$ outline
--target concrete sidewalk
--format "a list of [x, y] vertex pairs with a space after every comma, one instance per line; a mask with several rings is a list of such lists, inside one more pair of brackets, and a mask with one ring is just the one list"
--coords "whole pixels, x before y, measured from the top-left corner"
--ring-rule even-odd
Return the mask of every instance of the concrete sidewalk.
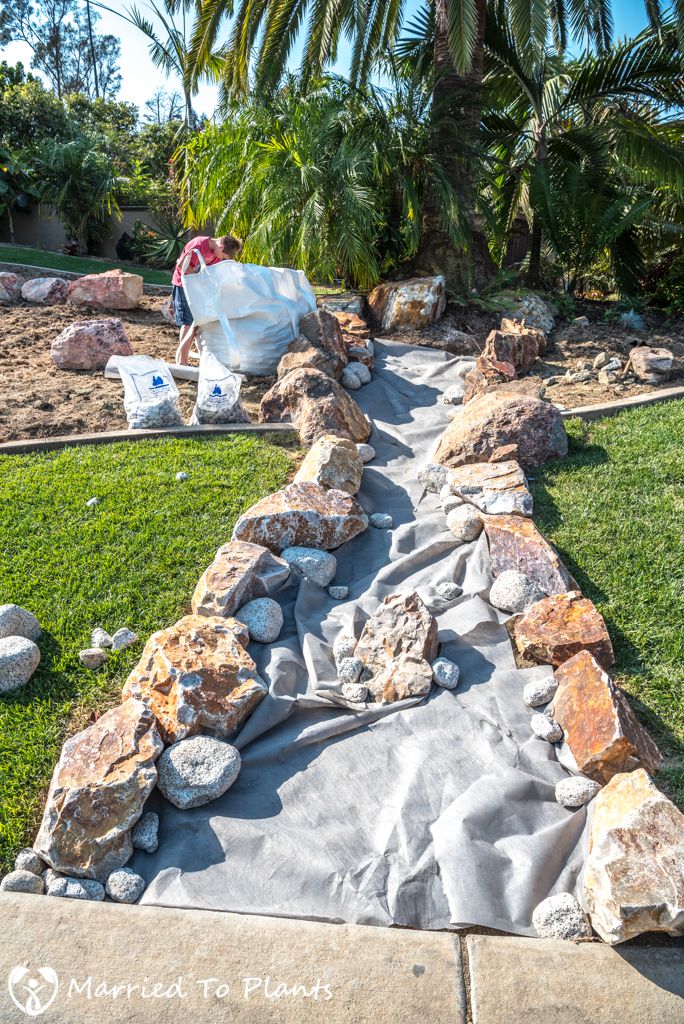
[[[0, 1024], [15, 1024], [33, 1016], [49, 1024], [223, 1024], [344, 1024], [519, 1024], [534, 1019], [553, 1024], [684, 1024], [684, 949], [612, 949], [598, 943], [579, 944], [473, 935], [462, 941], [457, 934], [323, 924], [294, 920], [148, 907], [131, 907], [56, 898], [0, 893]], [[461, 940], [468, 955], [461, 955]]]

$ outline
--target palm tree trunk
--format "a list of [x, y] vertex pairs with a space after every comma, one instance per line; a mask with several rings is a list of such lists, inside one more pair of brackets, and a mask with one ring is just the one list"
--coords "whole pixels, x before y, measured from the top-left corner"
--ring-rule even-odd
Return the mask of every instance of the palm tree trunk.
[[458, 74], [454, 66], [447, 38], [447, 4], [463, 0], [436, 0], [436, 20], [434, 58], [436, 79], [433, 94], [433, 109], [437, 125], [434, 143], [435, 152], [465, 208], [472, 240], [469, 252], [458, 252], [442, 227], [439, 205], [434, 194], [427, 194], [424, 201], [420, 248], [416, 259], [416, 268], [420, 273], [443, 273], [451, 290], [462, 293], [483, 285], [496, 272], [483, 233], [483, 225], [475, 209], [476, 149], [479, 133], [483, 63], [483, 46], [486, 10], [486, 0], [477, 0], [478, 28], [471, 69], [465, 74]]

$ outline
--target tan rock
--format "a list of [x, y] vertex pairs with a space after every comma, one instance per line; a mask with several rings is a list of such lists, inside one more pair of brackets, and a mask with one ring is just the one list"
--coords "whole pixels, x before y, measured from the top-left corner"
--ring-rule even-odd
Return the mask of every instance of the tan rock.
[[289, 547], [308, 547], [331, 550], [352, 539], [368, 527], [368, 517], [353, 497], [339, 490], [326, 490], [317, 484], [297, 482], [264, 498], [242, 515], [234, 529], [233, 538], [262, 545], [278, 553]]
[[354, 653], [363, 663], [365, 668], [374, 677], [367, 684], [372, 693], [383, 693], [383, 700], [399, 700], [404, 696], [428, 693], [432, 675], [426, 676], [424, 664], [434, 661], [438, 648], [438, 629], [436, 621], [415, 591], [411, 591], [387, 596], [366, 623]]
[[666, 796], [660, 792], [644, 770], [640, 769], [629, 773], [615, 775], [595, 799], [583, 884], [585, 904], [593, 927], [604, 941], [613, 945], [647, 932], [664, 932], [671, 935], [684, 935], [684, 816]]
[[134, 354], [123, 322], [120, 318], [105, 318], [101, 319], [75, 321], [62, 331], [52, 342], [50, 353], [51, 359], [61, 370], [84, 370], [104, 369], [111, 356], [116, 355], [126, 356]]
[[608, 668], [613, 664], [614, 658], [612, 646], [604, 620], [590, 600], [582, 597], [580, 591], [573, 591], [551, 596], [535, 603], [516, 621], [514, 633], [515, 642], [521, 654], [538, 662], [559, 666], [582, 650], [590, 652], [603, 667]]
[[475, 367], [465, 375], [465, 389], [462, 404], [466, 404], [478, 396], [494, 389], [501, 384], [509, 383], [516, 378], [516, 371], [514, 366], [511, 362], [498, 360], [480, 355], [476, 358]]
[[346, 390], [328, 375], [314, 368], [305, 367], [290, 372], [273, 386], [262, 399], [259, 416], [260, 422], [283, 422], [291, 420], [298, 431], [303, 444], [310, 447], [320, 435], [333, 433], [341, 437], [346, 437], [357, 443], [365, 442], [370, 435], [370, 423]]
[[307, 367], [312, 367], [332, 377], [339, 377], [343, 365], [330, 353], [311, 345], [306, 339], [298, 338], [290, 344], [287, 351], [280, 359], [277, 369], [277, 377], [279, 381], [292, 371]]
[[495, 450], [489, 458], [489, 463], [494, 463], [510, 461], [518, 461], [519, 450], [517, 444], [512, 444], [508, 445], [503, 445]]
[[313, 482], [327, 489], [334, 488], [352, 495], [356, 494], [360, 488], [363, 469], [363, 462], [359, 454], [355, 443], [346, 438], [341, 438], [334, 435], [323, 435], [316, 441], [307, 454], [295, 477], [294, 482]]
[[114, 269], [104, 273], [87, 275], [70, 283], [67, 294], [67, 302], [92, 308], [129, 310], [139, 307], [143, 294], [143, 278], [139, 275], [124, 272], [119, 269]]
[[347, 349], [347, 353], [350, 363], [359, 362], [373, 370], [375, 362], [373, 354], [369, 348], [361, 343], [356, 343], [351, 345]]
[[370, 693], [377, 702], [390, 703], [408, 698], [425, 696], [430, 690], [432, 683], [432, 668], [427, 660], [408, 654], [403, 654], [386, 663], [366, 685]]
[[496, 449], [506, 444], [518, 444], [520, 464], [525, 471], [529, 471], [552, 459], [563, 459], [567, 453], [568, 441], [560, 412], [551, 404], [536, 398], [504, 391], [494, 391], [468, 403], [450, 423], [441, 438], [433, 461], [452, 467], [468, 463], [486, 462]]
[[602, 783], [608, 782], [614, 775], [642, 767], [652, 774], [656, 774], [661, 762], [661, 756], [656, 745], [636, 718], [624, 696], [588, 650], [582, 650], [557, 668], [555, 679], [558, 685], [550, 712], [552, 718], [562, 726], [566, 743], [572, 753], [580, 771], [590, 778]]
[[509, 318], [520, 321], [523, 326], [540, 330], [548, 334], [554, 329], [554, 317], [550, 306], [542, 299], [533, 293], [522, 296], [522, 299], [513, 305], [509, 312]]
[[264, 547], [235, 539], [219, 548], [214, 559], [199, 581], [192, 598], [192, 614], [210, 616], [229, 617], [235, 614], [240, 607], [256, 598], [267, 596], [273, 593], [287, 580], [290, 570], [288, 564]]
[[324, 308], [320, 308], [305, 315], [300, 320], [299, 329], [300, 335], [307, 339], [310, 344], [332, 354], [340, 363], [342, 367], [347, 363], [346, 347], [343, 341], [341, 327], [335, 315]]
[[446, 308], [446, 290], [444, 276], [438, 275], [433, 277], [415, 278], [404, 281], [387, 282], [376, 287], [368, 298], [368, 305], [375, 319], [381, 323], [382, 329], [387, 331], [399, 328], [409, 328], [420, 329], [439, 319]]
[[17, 302], [21, 297], [22, 287], [24, 283], [23, 279], [13, 272], [0, 271], [0, 303], [6, 304]]
[[245, 626], [234, 619], [191, 615], [183, 618], [173, 625], [152, 635], [145, 646], [140, 661], [128, 678], [121, 694], [125, 705], [130, 697], [145, 703], [155, 714], [163, 740], [169, 744], [193, 735], [204, 734], [225, 739], [245, 721], [267, 693], [267, 687], [258, 675], [253, 661], [246, 650], [249, 634]]
[[132, 854], [130, 831], [142, 812], [143, 806], [157, 780], [155, 762], [163, 747], [154, 715], [140, 700], [130, 700], [102, 715], [95, 723], [66, 741], [52, 778], [42, 821], [34, 846], [39, 856], [54, 869], [69, 875], [103, 881], [111, 871], [125, 864]]
[[517, 462], [508, 461], [495, 463], [479, 463], [459, 467], [448, 472], [447, 482], [452, 492], [474, 505], [483, 512], [491, 514], [514, 514], [530, 516], [533, 510], [533, 499], [527, 488], [525, 475]]
[[366, 321], [360, 316], [352, 312], [344, 310], [329, 310], [338, 321], [342, 330], [343, 336], [346, 335], [351, 338], [365, 340], [371, 337], [370, 329]]
[[495, 577], [508, 570], [517, 570], [531, 579], [547, 594], [558, 594], [577, 589], [577, 585], [555, 550], [545, 539], [531, 520], [515, 516], [499, 515], [495, 517], [485, 517], [485, 529], [489, 543], [492, 572]]
[[522, 327], [516, 324], [511, 330], [492, 331], [487, 338], [483, 352], [483, 356], [493, 360], [506, 362], [513, 365], [518, 373], [524, 373], [530, 370], [537, 359], [544, 352], [545, 344], [545, 334], [541, 331]]
[[663, 347], [637, 346], [630, 351], [629, 365], [637, 380], [645, 383], [658, 384], [668, 380], [670, 375], [673, 363], [673, 352]]

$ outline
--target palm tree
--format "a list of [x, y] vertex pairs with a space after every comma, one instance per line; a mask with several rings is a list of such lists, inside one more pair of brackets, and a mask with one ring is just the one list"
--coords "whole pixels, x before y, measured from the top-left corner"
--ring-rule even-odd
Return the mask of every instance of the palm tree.
[[[335, 57], [339, 41], [344, 35], [352, 39], [351, 84], [361, 84], [368, 78], [379, 55], [393, 47], [401, 32], [404, 0], [318, 0], [310, 5], [307, 0], [241, 0], [236, 8], [232, 0], [202, 0], [192, 44], [192, 54], [199, 67], [207, 58], [225, 18], [235, 14], [222, 79], [225, 92], [247, 94], [252, 73], [254, 86], [260, 93], [274, 88], [284, 70], [296, 40], [306, 24], [303, 64], [304, 79], [315, 79]], [[447, 108], [457, 121], [464, 155], [451, 161], [452, 186], [460, 193], [472, 223], [475, 279], [486, 272], [486, 253], [477, 221], [473, 196], [476, 173], [476, 132], [479, 116], [485, 25], [492, 15], [501, 20], [508, 14], [513, 37], [525, 62], [529, 64], [545, 45], [550, 34], [561, 52], [573, 38], [604, 51], [610, 44], [612, 29], [609, 0], [496, 0], [487, 11], [486, 0], [426, 0], [432, 35], [435, 101], [442, 106], [441, 124]], [[424, 213], [424, 240], [418, 258], [419, 265], [443, 265], [454, 246], [439, 226], [439, 212], [427, 204]], [[648, 13], [654, 25], [663, 22], [660, 0], [645, 0]], [[445, 268], [453, 283], [464, 287], [463, 262], [455, 261], [455, 265]], [[435, 136], [436, 153], [446, 154], [450, 140]], [[677, 6], [684, 36], [684, 3]]]
[[491, 180], [485, 195], [489, 221], [501, 257], [518, 211], [524, 209], [532, 230], [527, 280], [533, 285], [540, 285], [542, 244], [546, 243], [576, 273], [591, 263], [604, 249], [609, 251], [618, 285], [623, 292], [634, 295], [641, 269], [635, 226], [645, 218], [657, 219], [657, 208], [664, 193], [681, 195], [684, 188], [684, 154], [681, 147], [682, 121], [670, 112], [681, 108], [684, 91], [681, 76], [681, 57], [673, 25], [664, 24], [659, 31], [649, 30], [598, 55], [569, 61], [550, 48], [540, 53], [534, 63], [526, 63], [507, 21], [487, 20], [484, 84], [489, 102], [483, 117], [483, 140], [491, 156]]

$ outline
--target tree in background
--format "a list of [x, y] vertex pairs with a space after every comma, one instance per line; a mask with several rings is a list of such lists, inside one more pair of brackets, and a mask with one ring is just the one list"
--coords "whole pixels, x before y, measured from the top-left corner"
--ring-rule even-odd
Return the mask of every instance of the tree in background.
[[84, 6], [75, 0], [5, 0], [0, 18], [0, 44], [17, 41], [27, 43], [33, 54], [31, 66], [44, 74], [59, 98], [76, 91], [92, 98], [114, 96], [120, 87], [121, 79], [118, 67], [120, 44], [115, 36], [97, 34], [100, 17], [88, 1]]
[[161, 125], [182, 120], [183, 114], [183, 101], [180, 93], [176, 90], [167, 90], [159, 87], [155, 92], [150, 100], [146, 101], [145, 106], [146, 113], [145, 120], [149, 123]]

